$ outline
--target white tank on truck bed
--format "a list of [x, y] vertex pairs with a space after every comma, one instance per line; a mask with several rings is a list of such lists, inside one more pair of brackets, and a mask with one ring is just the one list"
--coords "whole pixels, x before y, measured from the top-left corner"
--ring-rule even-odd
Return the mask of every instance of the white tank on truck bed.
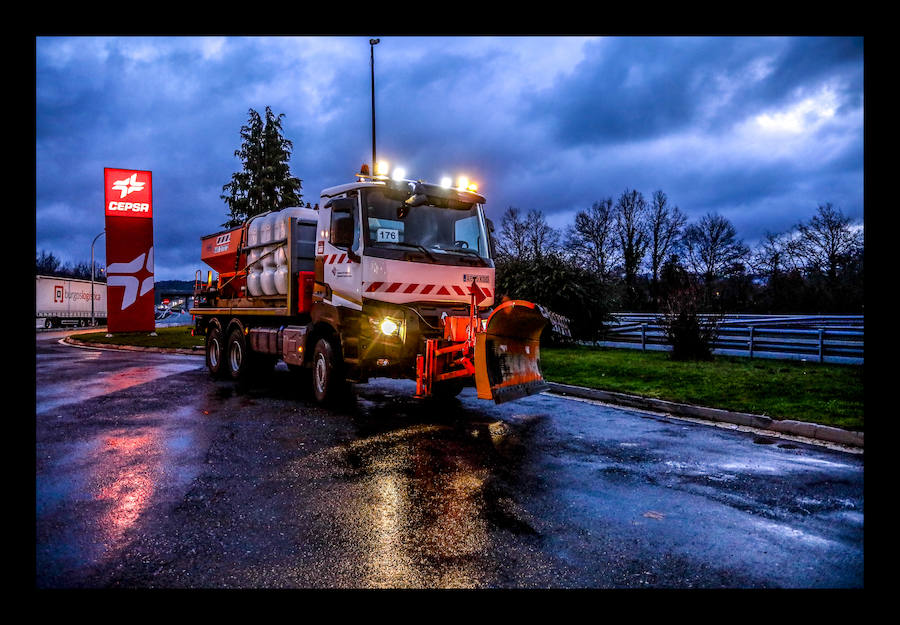
[[283, 295], [287, 293], [288, 267], [286, 243], [290, 218], [296, 218], [301, 226], [301, 239], [294, 244], [300, 245], [299, 257], [308, 260], [306, 265], [295, 267], [304, 270], [313, 270], [315, 232], [318, 216], [314, 209], [301, 207], [288, 207], [275, 212], [265, 213], [252, 219], [247, 225], [247, 244], [250, 249], [247, 256], [248, 267], [247, 286], [249, 295], [253, 297], [264, 296]]

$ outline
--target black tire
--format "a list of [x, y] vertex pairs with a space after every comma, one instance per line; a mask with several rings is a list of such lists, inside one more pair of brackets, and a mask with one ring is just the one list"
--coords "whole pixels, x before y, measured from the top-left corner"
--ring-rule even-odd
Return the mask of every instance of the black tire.
[[332, 404], [337, 401], [346, 386], [343, 370], [342, 363], [333, 346], [327, 339], [321, 337], [316, 344], [313, 355], [312, 380], [312, 388], [315, 399], [321, 404]]
[[212, 325], [207, 329], [205, 346], [206, 356], [206, 364], [212, 378], [220, 380], [225, 378], [228, 371], [224, 362], [226, 351], [222, 333], [218, 325]]
[[435, 382], [432, 387], [432, 397], [439, 399], [449, 399], [457, 396], [462, 390], [464, 388], [464, 384], [461, 379], [449, 379]]
[[290, 364], [286, 364], [290, 375], [291, 383], [291, 387], [297, 390], [298, 394], [303, 397], [309, 397], [312, 387], [312, 380], [313, 370], [309, 367]]
[[229, 335], [226, 345], [225, 361], [227, 370], [231, 379], [238, 381], [248, 381], [252, 368], [252, 360], [243, 331], [239, 327], [233, 329]]

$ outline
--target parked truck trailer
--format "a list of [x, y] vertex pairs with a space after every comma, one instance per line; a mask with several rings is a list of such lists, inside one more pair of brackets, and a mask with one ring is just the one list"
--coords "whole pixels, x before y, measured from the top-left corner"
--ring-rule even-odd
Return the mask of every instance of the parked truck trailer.
[[95, 323], [105, 324], [107, 316], [107, 285], [102, 282], [92, 282], [88, 280], [38, 275], [36, 279], [36, 325], [47, 328], [58, 327], [65, 325], [84, 327], [90, 325], [92, 316], [92, 300]]
[[476, 385], [478, 397], [501, 403], [547, 389], [539, 368], [539, 338], [548, 321], [548, 312], [533, 303], [516, 300], [497, 303], [490, 224], [484, 213], [485, 198], [473, 189], [368, 174], [364, 165], [353, 182], [324, 189], [318, 208], [287, 208], [254, 217], [241, 226], [202, 237], [201, 259], [214, 270], [194, 290], [195, 335], [205, 335], [206, 363], [213, 378], [238, 380], [270, 372], [280, 359], [303, 378], [319, 401], [327, 402], [344, 394], [347, 381], [365, 382], [371, 377], [415, 379], [417, 396], [454, 396], [466, 385]]

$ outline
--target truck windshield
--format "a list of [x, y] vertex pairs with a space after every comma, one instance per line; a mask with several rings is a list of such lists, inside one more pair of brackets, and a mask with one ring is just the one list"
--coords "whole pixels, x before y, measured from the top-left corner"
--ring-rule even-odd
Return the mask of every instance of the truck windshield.
[[369, 189], [364, 196], [364, 219], [367, 225], [366, 250], [385, 249], [409, 251], [426, 256], [428, 261], [449, 264], [481, 264], [489, 262], [488, 244], [477, 205], [473, 204], [465, 208], [446, 208], [430, 204], [411, 207], [405, 207], [402, 201], [388, 197], [379, 189]]

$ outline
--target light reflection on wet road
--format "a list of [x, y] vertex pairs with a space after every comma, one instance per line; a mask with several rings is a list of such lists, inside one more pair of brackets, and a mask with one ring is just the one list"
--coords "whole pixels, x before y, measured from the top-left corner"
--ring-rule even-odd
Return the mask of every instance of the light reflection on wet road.
[[[105, 369], [102, 365], [102, 355], [110, 353], [101, 351], [68, 347], [66, 366], [60, 369], [58, 359], [50, 358], [38, 358], [36, 370], [36, 412], [40, 414], [61, 405], [107, 395], [166, 376], [196, 368], [196, 359], [184, 359], [188, 362], [180, 361], [169, 362], [159, 359], [154, 365], [146, 365], [140, 362], [141, 357], [130, 356], [131, 361], [137, 360], [137, 364], [123, 368]], [[91, 374], [80, 378], [70, 377], [67, 372], [75, 369], [87, 371]], [[130, 352], [120, 352], [120, 356]], [[95, 362], [98, 366], [92, 371]]]
[[381, 380], [357, 388], [358, 396], [339, 411], [318, 408], [292, 386], [291, 374], [279, 367], [271, 383], [247, 389], [208, 380], [201, 358], [84, 350], [38, 341], [36, 435], [37, 586], [87, 587], [466, 587], [858, 587], [863, 585], [863, 456], [661, 417], [543, 395], [499, 406], [477, 400], [468, 388], [457, 402], [425, 402], [413, 399], [411, 383]]

